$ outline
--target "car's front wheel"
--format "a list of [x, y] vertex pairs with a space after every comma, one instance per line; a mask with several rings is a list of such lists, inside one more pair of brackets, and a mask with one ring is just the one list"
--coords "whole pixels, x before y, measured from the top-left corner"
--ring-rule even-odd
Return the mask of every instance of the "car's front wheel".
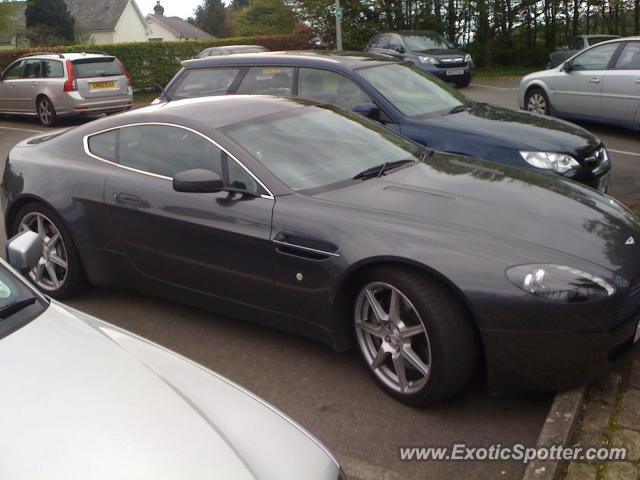
[[446, 289], [437, 282], [418, 272], [397, 268], [376, 268], [367, 272], [359, 279], [354, 308], [354, 324], [357, 343], [361, 354], [376, 382], [391, 396], [410, 405], [427, 405], [446, 398], [456, 393], [469, 383], [477, 363], [478, 349], [473, 329], [464, 309], [457, 303]]
[[65, 298], [76, 292], [82, 283], [83, 276], [80, 260], [69, 233], [57, 214], [47, 207], [38, 203], [29, 203], [21, 208], [16, 215], [12, 228], [12, 236], [27, 230], [35, 232], [41, 237], [43, 252], [35, 267], [28, 274], [29, 279], [42, 291], [55, 298]]
[[547, 94], [541, 88], [535, 87], [527, 91], [525, 102], [525, 107], [527, 111], [543, 115], [550, 115], [551, 110], [551, 106]]
[[472, 79], [471, 77], [467, 77], [460, 80], [455, 81], [455, 83], [456, 87], [460, 88], [464, 88], [470, 85]]
[[48, 127], [54, 126], [57, 120], [57, 115], [53, 104], [49, 98], [45, 96], [40, 96], [37, 101], [37, 109], [38, 117], [40, 121], [43, 126]]

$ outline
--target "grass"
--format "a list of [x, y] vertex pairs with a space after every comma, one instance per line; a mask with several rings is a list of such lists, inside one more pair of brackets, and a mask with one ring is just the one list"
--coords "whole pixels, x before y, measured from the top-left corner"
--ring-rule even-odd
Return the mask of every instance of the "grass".
[[640, 218], [640, 206], [633, 209], [633, 210], [637, 217]]
[[134, 92], [133, 102], [135, 103], [148, 104], [160, 95], [158, 92], [152, 91], [143, 91], [139, 92]]
[[475, 78], [480, 78], [512, 77], [520, 77], [533, 72], [544, 69], [541, 67], [513, 66], [496, 66], [489, 68], [477, 68], [475, 72]]

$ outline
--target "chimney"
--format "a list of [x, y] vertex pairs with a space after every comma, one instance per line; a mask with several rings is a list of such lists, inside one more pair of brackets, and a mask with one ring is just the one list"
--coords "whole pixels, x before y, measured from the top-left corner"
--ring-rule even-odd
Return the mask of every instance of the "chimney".
[[156, 15], [161, 16], [165, 15], [164, 14], [164, 9], [160, 4], [160, 0], [158, 0], [156, 6], [154, 7], [154, 11]]

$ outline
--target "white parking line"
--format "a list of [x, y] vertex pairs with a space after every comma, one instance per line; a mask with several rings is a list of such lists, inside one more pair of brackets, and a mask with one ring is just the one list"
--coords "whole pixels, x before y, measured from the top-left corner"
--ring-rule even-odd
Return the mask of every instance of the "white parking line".
[[16, 131], [22, 131], [36, 133], [45, 133], [48, 131], [44, 130], [27, 129], [23, 128], [11, 127], [0, 126], [0, 130], [1, 129]]
[[631, 152], [607, 148], [608, 151], [611, 152], [626, 155], [640, 157], [640, 153]]
[[472, 83], [471, 86], [475, 86], [485, 88], [495, 89], [498, 90], [509, 91], [518, 90], [517, 86], [512, 88], [510, 87], [500, 87], [489, 85], [480, 84], [476, 83]]

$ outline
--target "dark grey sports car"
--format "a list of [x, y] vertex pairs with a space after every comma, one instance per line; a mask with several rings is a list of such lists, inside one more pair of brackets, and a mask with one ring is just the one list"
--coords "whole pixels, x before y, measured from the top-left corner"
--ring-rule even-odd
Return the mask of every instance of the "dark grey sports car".
[[2, 202], [8, 234], [29, 229], [41, 234], [44, 254], [29, 276], [42, 290], [57, 298], [71, 294], [84, 282], [137, 289], [315, 338], [341, 351], [356, 344], [375, 379], [390, 395], [410, 404], [425, 404], [451, 395], [467, 384], [477, 367], [486, 365], [491, 390], [552, 389], [573, 385], [603, 374], [637, 342], [640, 305], [640, 226], [632, 213], [613, 199], [590, 188], [561, 178], [429, 151], [360, 116], [292, 99], [233, 96], [176, 101], [106, 118], [61, 133], [27, 140], [12, 149], [3, 175]]

